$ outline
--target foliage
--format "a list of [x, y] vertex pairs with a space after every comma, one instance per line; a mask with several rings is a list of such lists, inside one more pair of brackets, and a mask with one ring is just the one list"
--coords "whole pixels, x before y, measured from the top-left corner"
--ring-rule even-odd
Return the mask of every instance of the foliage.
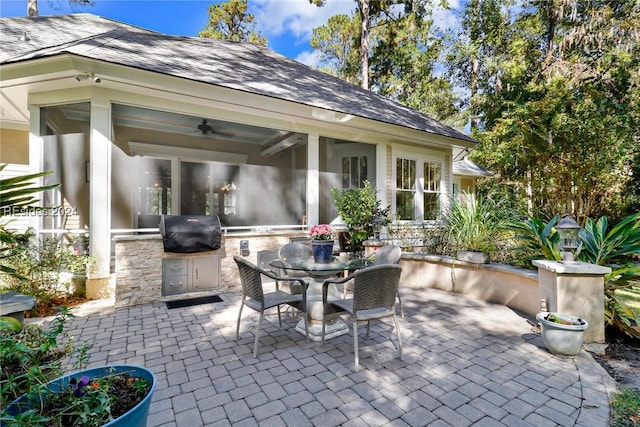
[[505, 208], [501, 202], [489, 196], [476, 195], [467, 193], [462, 193], [462, 201], [457, 199], [452, 202], [450, 206], [444, 209], [443, 217], [445, 228], [447, 232], [447, 241], [453, 250], [465, 250], [485, 252], [491, 254], [496, 250], [499, 240], [503, 237], [506, 230], [505, 224], [511, 214], [509, 209]]
[[[52, 170], [39, 173], [23, 175], [14, 177], [0, 179], [0, 274], [4, 273], [18, 279], [21, 278], [20, 274], [10, 266], [6, 264], [6, 260], [16, 248], [16, 233], [7, 228], [9, 223], [2, 221], [2, 217], [15, 215], [23, 213], [25, 209], [35, 204], [38, 200], [33, 195], [40, 192], [59, 187], [59, 184], [43, 186], [37, 186], [34, 182], [34, 180], [52, 173]], [[0, 173], [7, 167], [7, 164], [0, 164]]]
[[563, 259], [558, 246], [559, 236], [554, 228], [559, 220], [559, 215], [555, 215], [547, 224], [540, 218], [532, 218], [522, 221], [512, 221], [507, 225], [516, 233], [514, 237], [516, 245], [512, 250], [517, 253], [517, 263], [525, 267], [532, 268], [531, 261], [537, 259], [554, 260], [558, 261]]
[[612, 325], [628, 335], [640, 338], [640, 319], [616, 292], [620, 290], [629, 290], [634, 287], [640, 286], [640, 263], [634, 261], [634, 257], [640, 256], [640, 212], [624, 219], [609, 230], [607, 217], [602, 217], [596, 222], [588, 218], [584, 228], [579, 231], [579, 236], [582, 242], [581, 260], [595, 264], [610, 267], [613, 271], [605, 276], [605, 319], [609, 325]]
[[[152, 385], [145, 379], [128, 372], [117, 372], [112, 368], [107, 375], [91, 378], [85, 375], [78, 378], [70, 378], [68, 387], [54, 391], [49, 388], [47, 384], [40, 385], [29, 392], [25, 405], [29, 405], [29, 409], [21, 409], [19, 413], [13, 416], [6, 413], [2, 416], [2, 420], [9, 426], [21, 426], [26, 425], [47, 427], [53, 425], [92, 427], [98, 427], [103, 426], [126, 413], [143, 400], [148, 394]], [[42, 403], [34, 408], [28, 403], [34, 401]]]
[[330, 225], [326, 224], [320, 224], [311, 227], [309, 233], [310, 237], [314, 240], [332, 240], [335, 233], [334, 229]]
[[1, 395], [0, 406], [4, 407], [9, 403], [30, 390], [36, 385], [45, 383], [51, 379], [61, 375], [60, 360], [71, 353], [73, 342], [71, 338], [65, 331], [65, 323], [72, 315], [67, 308], [62, 308], [47, 329], [37, 324], [25, 323], [20, 331], [0, 330], [0, 387]]
[[640, 423], [640, 390], [636, 390], [624, 387], [614, 395], [611, 403], [613, 408], [612, 421], [611, 425], [614, 427], [637, 427]]
[[[67, 308], [62, 308], [47, 330], [36, 324], [26, 324], [21, 332], [0, 331], [0, 358], [2, 368], [0, 382], [2, 394], [0, 420], [5, 426], [49, 426], [54, 425], [77, 426], [102, 426], [136, 406], [148, 394], [151, 385], [145, 379], [134, 376], [126, 372], [112, 372], [108, 375], [91, 379], [83, 375], [79, 380], [71, 379], [69, 387], [56, 391], [49, 388], [48, 382], [62, 376], [61, 359], [72, 352], [72, 340], [65, 331], [66, 322], [72, 315]], [[26, 403], [37, 401], [42, 404], [22, 411], [14, 416], [6, 412], [7, 405], [23, 395], [27, 395]], [[85, 341], [75, 352], [74, 369], [83, 369], [88, 362], [87, 353], [90, 345]]]
[[23, 234], [14, 234], [15, 247], [13, 247], [11, 255], [6, 257], [5, 262], [23, 279], [19, 279], [9, 274], [5, 281], [5, 286], [26, 295], [36, 297], [36, 305], [35, 310], [40, 306], [47, 306], [52, 299], [66, 296], [70, 290], [71, 283], [62, 280], [62, 272], [85, 275], [87, 266], [91, 263], [91, 258], [75, 249], [72, 245], [65, 242], [61, 239], [52, 237], [44, 238], [38, 238], [31, 229]]
[[224, 3], [214, 4], [210, 5], [208, 11], [209, 17], [208, 22], [204, 30], [199, 32], [198, 37], [233, 41], [238, 42], [246, 42], [267, 47], [267, 39], [255, 31], [254, 17], [253, 14], [247, 13], [247, 0], [230, 0]]
[[346, 15], [341, 14], [330, 17], [325, 25], [313, 29], [310, 45], [319, 53], [318, 67], [322, 70], [352, 84], [357, 84], [359, 80], [359, 61], [357, 45], [357, 36], [359, 29], [359, 20], [355, 17], [349, 17]]
[[389, 213], [390, 207], [384, 208], [380, 207], [380, 200], [377, 199], [377, 192], [368, 181], [364, 181], [364, 186], [360, 188], [351, 188], [340, 190], [334, 186], [331, 190], [331, 194], [337, 210], [342, 219], [347, 226], [346, 238], [348, 247], [348, 250], [356, 252], [363, 249], [363, 242], [373, 236], [373, 223], [376, 218], [381, 219], [381, 225], [386, 227], [390, 222]]
[[[504, 7], [513, 1], [496, 0], [489, 2], [469, 1], [467, 8], [489, 3], [501, 4], [504, 26], [494, 27], [496, 14], [488, 21], [479, 18], [473, 21], [482, 35], [479, 39], [483, 47], [497, 48], [499, 64], [489, 81], [480, 74], [480, 85], [474, 104], [481, 119], [476, 136], [482, 143], [470, 157], [484, 167], [497, 173], [498, 180], [507, 183], [528, 202], [530, 216], [537, 212], [548, 215], [567, 211], [581, 223], [588, 217], [607, 215], [621, 217], [637, 202], [637, 194], [630, 190], [638, 183], [630, 171], [637, 169], [640, 120], [640, 80], [637, 76], [640, 71], [640, 4], [636, 2], [609, 1], [535, 2], [522, 9]], [[508, 15], [510, 10], [518, 14]]]

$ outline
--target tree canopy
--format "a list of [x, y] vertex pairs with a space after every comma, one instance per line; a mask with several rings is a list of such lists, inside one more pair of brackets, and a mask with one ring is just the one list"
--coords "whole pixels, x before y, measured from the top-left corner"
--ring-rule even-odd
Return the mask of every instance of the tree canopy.
[[323, 64], [336, 75], [355, 84], [359, 67], [370, 66], [370, 86], [372, 90], [455, 126], [463, 116], [476, 139], [481, 142], [470, 158], [497, 174], [485, 184], [494, 191], [500, 187], [524, 214], [550, 216], [566, 212], [583, 221], [588, 217], [607, 215], [617, 219], [640, 209], [640, 2], [609, 0], [468, 0], [457, 14], [459, 25], [443, 34], [433, 23], [431, 2], [420, 0], [369, 0], [368, 62], [355, 60], [362, 55], [362, 33], [358, 29], [363, 0], [358, 0], [354, 16], [332, 17], [326, 25], [315, 30], [312, 45], [321, 52]]
[[199, 37], [226, 40], [240, 42], [247, 42], [266, 47], [268, 42], [266, 38], [255, 31], [254, 15], [247, 12], [247, 0], [230, 0], [224, 3], [210, 5], [208, 10], [209, 20], [204, 30], [199, 32]]

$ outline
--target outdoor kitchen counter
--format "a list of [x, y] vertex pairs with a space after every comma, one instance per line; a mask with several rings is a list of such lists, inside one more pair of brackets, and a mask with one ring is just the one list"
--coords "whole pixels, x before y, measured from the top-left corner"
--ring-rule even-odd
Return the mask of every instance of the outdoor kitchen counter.
[[[115, 293], [117, 306], [127, 306], [149, 302], [164, 301], [176, 296], [162, 296], [162, 260], [169, 258], [186, 257], [191, 254], [164, 252], [162, 237], [159, 233], [114, 236], [113, 241], [115, 245]], [[219, 286], [208, 293], [217, 293], [229, 289], [238, 289], [240, 285], [237, 266], [233, 260], [234, 255], [242, 256], [256, 264], [258, 252], [267, 251], [276, 251], [285, 244], [296, 238], [308, 238], [308, 234], [304, 231], [288, 230], [277, 230], [272, 232], [258, 232], [254, 231], [240, 232], [223, 232], [221, 239], [221, 248], [215, 251], [199, 252], [191, 255], [204, 255], [208, 254], [220, 256], [220, 277]], [[241, 252], [241, 244], [248, 249]]]

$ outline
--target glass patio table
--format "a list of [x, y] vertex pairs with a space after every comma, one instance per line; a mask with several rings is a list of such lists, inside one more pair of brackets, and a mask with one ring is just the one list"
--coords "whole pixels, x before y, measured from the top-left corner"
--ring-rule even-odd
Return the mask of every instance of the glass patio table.
[[[309, 277], [309, 285], [307, 289], [307, 313], [309, 336], [313, 341], [321, 341], [322, 337], [323, 304], [322, 297], [322, 284], [324, 280], [341, 272], [357, 270], [372, 264], [368, 261], [363, 259], [353, 259], [343, 260], [334, 257], [330, 263], [316, 263], [313, 258], [303, 259], [291, 259], [287, 260], [281, 259], [273, 260], [268, 263], [272, 267], [287, 270], [304, 271]], [[326, 321], [325, 340], [349, 333], [349, 326], [336, 315]], [[328, 297], [329, 301], [342, 299], [342, 295], [333, 283], [328, 286]], [[295, 326], [298, 332], [305, 334], [304, 319]]]

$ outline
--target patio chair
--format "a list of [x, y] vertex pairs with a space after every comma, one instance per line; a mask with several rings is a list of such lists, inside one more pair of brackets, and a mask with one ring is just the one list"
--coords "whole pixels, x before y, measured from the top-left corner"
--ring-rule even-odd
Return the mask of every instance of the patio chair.
[[[278, 252], [278, 256], [282, 261], [302, 260], [313, 257], [313, 253], [311, 247], [302, 243], [292, 242], [293, 243], [288, 243], [281, 247]], [[278, 273], [281, 277], [285, 277], [289, 279], [303, 279], [309, 276], [304, 271], [288, 270], [282, 270]], [[301, 294], [301, 287], [294, 281], [290, 281], [290, 292], [293, 294]]]
[[[236, 340], [239, 340], [239, 330], [243, 307], [246, 306], [260, 313], [257, 323], [253, 353], [253, 357], [257, 357], [260, 329], [265, 310], [275, 307], [278, 309], [278, 314], [279, 324], [281, 327], [281, 317], [280, 306], [284, 304], [294, 307], [304, 313], [305, 335], [309, 342], [308, 325], [306, 311], [306, 284], [303, 280], [280, 277], [267, 270], [262, 269], [254, 264], [243, 258], [238, 256], [234, 256], [234, 260], [238, 266], [243, 294], [238, 317], [236, 332]], [[281, 281], [290, 281], [297, 280], [302, 291], [299, 295], [293, 295], [290, 293], [280, 290], [278, 284]], [[264, 293], [262, 281], [263, 275], [274, 280], [276, 285], [276, 290], [272, 292]]]
[[[380, 248], [371, 255], [374, 257], [373, 261], [373, 265], [390, 264], [399, 264], [402, 254], [402, 250], [399, 246], [395, 245], [385, 245]], [[401, 316], [404, 320], [404, 314], [401, 296], [398, 288], [397, 297]]]
[[[401, 258], [402, 252], [401, 248], [396, 245], [386, 245], [381, 247], [367, 257], [368, 260], [372, 260], [372, 265], [393, 264], [399, 264]], [[401, 296], [398, 288], [397, 295], [399, 308], [401, 317], [404, 319], [404, 314]], [[343, 288], [343, 297], [345, 299], [348, 287], [346, 283]]]
[[[340, 279], [328, 279], [323, 282], [322, 290], [323, 302], [322, 345], [324, 341], [327, 317], [344, 311], [351, 315], [353, 323], [355, 370], [359, 372], [358, 327], [358, 321], [367, 321], [367, 336], [370, 332], [370, 321], [387, 317], [393, 318], [398, 338], [398, 344], [400, 360], [403, 360], [401, 336], [396, 316], [395, 305], [398, 286], [402, 269], [398, 264], [385, 264], [371, 266], [357, 271], [347, 277]], [[353, 298], [328, 301], [328, 288], [331, 283], [341, 284], [353, 279]]]

